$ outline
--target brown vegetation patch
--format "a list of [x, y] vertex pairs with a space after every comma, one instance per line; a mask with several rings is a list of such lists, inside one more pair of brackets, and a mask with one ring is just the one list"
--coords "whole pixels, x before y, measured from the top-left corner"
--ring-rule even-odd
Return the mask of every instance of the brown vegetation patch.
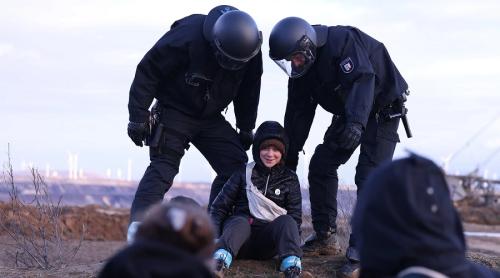
[[[126, 236], [126, 231], [129, 219], [128, 209], [104, 209], [98, 206], [93, 205], [82, 207], [62, 207], [60, 220], [63, 228], [63, 239], [79, 239], [82, 234], [83, 227], [85, 227], [84, 240], [111, 241], [116, 241], [125, 240]], [[0, 203], [0, 214], [6, 217], [5, 222], [8, 227], [10, 221], [14, 221], [14, 214], [9, 203]], [[37, 220], [34, 216], [34, 208], [26, 205], [21, 213], [26, 222], [37, 226]], [[0, 228], [0, 235], [5, 234], [5, 230]], [[29, 227], [22, 227], [27, 231]]]

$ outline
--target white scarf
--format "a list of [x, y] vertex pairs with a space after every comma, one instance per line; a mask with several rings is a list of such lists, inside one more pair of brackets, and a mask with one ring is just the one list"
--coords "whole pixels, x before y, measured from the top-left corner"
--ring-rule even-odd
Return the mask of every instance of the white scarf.
[[253, 184], [251, 180], [252, 172], [256, 162], [252, 162], [247, 164], [246, 169], [246, 190], [249, 207], [251, 215], [256, 218], [264, 221], [271, 222], [278, 217], [282, 215], [286, 215], [287, 211], [283, 208], [279, 206], [271, 200], [264, 196]]

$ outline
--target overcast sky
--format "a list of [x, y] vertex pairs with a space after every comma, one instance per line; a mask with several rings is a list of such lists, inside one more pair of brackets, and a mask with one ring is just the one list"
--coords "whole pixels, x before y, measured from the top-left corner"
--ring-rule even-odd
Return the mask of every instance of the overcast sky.
[[[407, 104], [414, 138], [408, 140], [400, 128], [401, 143], [395, 152], [398, 158], [407, 149], [429, 156], [439, 163], [465, 145], [473, 135], [486, 124], [491, 125], [449, 162], [449, 171], [469, 172], [500, 148], [500, 30], [500, 1], [229, 1], [223, 2], [187, 0], [179, 1], [155, 1], [94, 0], [78, 1], [1, 1], [0, 14], [0, 116], [2, 120], [0, 135], [1, 162], [6, 160], [7, 143], [10, 143], [15, 169], [20, 170], [22, 165], [30, 162], [43, 169], [47, 163], [52, 169], [66, 170], [68, 153], [77, 153], [80, 167], [87, 173], [105, 174], [108, 168], [115, 175], [117, 169], [127, 170], [127, 160], [132, 159], [133, 178], [138, 180], [149, 162], [147, 149], [136, 147], [126, 135], [128, 94], [137, 64], [145, 53], [167, 30], [174, 20], [193, 13], [206, 13], [217, 4], [230, 4], [252, 15], [263, 32], [264, 71], [257, 124], [268, 119], [282, 122], [286, 103], [286, 76], [268, 57], [268, 36], [274, 24], [286, 16], [299, 16], [314, 24], [356, 26], [385, 44], [398, 68], [408, 82], [412, 93]], [[195, 148], [191, 148], [181, 163], [181, 180], [186, 181], [209, 181], [212, 177], [208, 165]], [[306, 155], [311, 155], [331, 120], [331, 116], [319, 107], [312, 131], [305, 147]], [[341, 182], [352, 183], [357, 154], [340, 171]], [[491, 177], [500, 172], [500, 153], [481, 168]], [[234, 124], [233, 111], [230, 107], [226, 117]], [[302, 154], [298, 172], [303, 177], [303, 158]]]

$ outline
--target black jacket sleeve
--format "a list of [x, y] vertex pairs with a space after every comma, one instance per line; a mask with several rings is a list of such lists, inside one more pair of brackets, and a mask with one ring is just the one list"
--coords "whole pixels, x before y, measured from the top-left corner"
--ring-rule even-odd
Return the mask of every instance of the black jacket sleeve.
[[300, 150], [302, 150], [305, 143], [308, 137], [313, 120], [315, 115], [315, 111], [318, 103], [313, 99], [308, 91], [305, 80], [298, 79], [294, 80], [289, 78], [288, 91], [288, 98], [284, 122], [284, 127], [290, 141], [289, 150], [287, 154], [286, 163], [290, 169], [295, 170], [298, 162], [298, 154]]
[[128, 108], [129, 110], [129, 120], [133, 122], [143, 122], [147, 121], [149, 114], [148, 110], [154, 98], [157, 97], [157, 92], [160, 82], [173, 70], [181, 63], [182, 57], [185, 57], [181, 50], [168, 46], [166, 42], [165, 43], [166, 38], [165, 36], [158, 41], [152, 49], [147, 52], [137, 67], [136, 73], [130, 89]]
[[257, 113], [260, 95], [261, 81], [261, 77], [263, 72], [262, 59], [262, 52], [260, 52], [250, 61], [243, 80], [239, 87], [239, 91], [234, 101], [234, 109], [236, 120], [236, 125], [239, 129], [247, 131], [253, 130], [255, 127], [255, 122], [257, 117]]
[[301, 231], [302, 215], [302, 198], [301, 194], [300, 185], [297, 175], [294, 173], [290, 173], [294, 175], [294, 178], [289, 184], [290, 191], [286, 202], [286, 206], [287, 214], [289, 215], [297, 222], [298, 230]]
[[360, 41], [351, 35], [347, 37], [340, 61], [338, 70], [340, 77], [340, 81], [343, 87], [349, 91], [345, 103], [345, 108], [346, 122], [354, 122], [362, 124], [365, 128], [374, 103], [375, 77], [375, 73], [373, 67], [369, 58], [369, 54]]
[[224, 185], [222, 189], [213, 202], [210, 208], [210, 215], [212, 219], [216, 231], [218, 237], [222, 230], [222, 225], [224, 221], [232, 210], [233, 207], [238, 197], [238, 194], [241, 188], [245, 186], [245, 171], [237, 171], [230, 177]]

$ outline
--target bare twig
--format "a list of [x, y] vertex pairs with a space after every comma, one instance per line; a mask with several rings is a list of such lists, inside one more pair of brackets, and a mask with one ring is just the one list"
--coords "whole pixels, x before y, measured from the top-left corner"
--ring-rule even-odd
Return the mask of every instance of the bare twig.
[[57, 202], [53, 201], [49, 188], [44, 179], [36, 168], [30, 168], [31, 180], [31, 185], [34, 190], [34, 196], [29, 202], [23, 201], [19, 193], [18, 187], [14, 180], [14, 175], [11, 158], [9, 144], [7, 155], [8, 161], [4, 164], [3, 175], [3, 184], [9, 188], [10, 205], [9, 206], [10, 212], [0, 215], [0, 228], [4, 230], [14, 243], [5, 250], [16, 266], [19, 267], [49, 269], [59, 267], [65, 265], [75, 257], [81, 246], [84, 238], [85, 226], [82, 227], [82, 233], [79, 242], [74, 246], [67, 240], [63, 238], [63, 234], [64, 226], [62, 222], [62, 196], [58, 197]]

